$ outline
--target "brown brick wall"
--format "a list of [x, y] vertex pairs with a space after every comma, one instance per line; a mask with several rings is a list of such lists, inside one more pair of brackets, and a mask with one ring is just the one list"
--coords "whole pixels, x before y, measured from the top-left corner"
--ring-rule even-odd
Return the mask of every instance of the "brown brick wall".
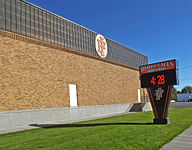
[[1, 31], [0, 36], [0, 111], [11, 110], [20, 110], [29, 109], [46, 108], [69, 107], [69, 83], [77, 84], [78, 106], [82, 106], [112, 104], [130, 103], [137, 102], [138, 99], [137, 94], [137, 90], [140, 86], [139, 79], [139, 74], [138, 70], [115, 63], [91, 56], [79, 53], [75, 54], [73, 50], [62, 48], [43, 42], [20, 36], [19, 34], [18, 39], [16, 34]]

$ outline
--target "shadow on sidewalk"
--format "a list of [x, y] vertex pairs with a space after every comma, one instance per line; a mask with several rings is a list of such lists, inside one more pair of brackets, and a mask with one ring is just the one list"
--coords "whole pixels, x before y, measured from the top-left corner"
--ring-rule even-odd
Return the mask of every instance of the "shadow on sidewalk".
[[76, 123], [78, 124], [30, 124], [30, 126], [38, 127], [43, 128], [64, 128], [79, 127], [88, 127], [103, 126], [118, 125], [156, 125], [152, 123], [100, 123], [86, 124], [87, 123], [83, 124], [84, 123], [80, 124]]

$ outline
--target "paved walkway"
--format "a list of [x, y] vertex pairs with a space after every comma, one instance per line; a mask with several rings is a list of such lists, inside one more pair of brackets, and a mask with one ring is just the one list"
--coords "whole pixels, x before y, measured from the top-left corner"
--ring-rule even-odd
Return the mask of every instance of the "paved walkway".
[[190, 127], [182, 133], [175, 138], [169, 143], [163, 146], [164, 147], [160, 150], [192, 150], [192, 126]]

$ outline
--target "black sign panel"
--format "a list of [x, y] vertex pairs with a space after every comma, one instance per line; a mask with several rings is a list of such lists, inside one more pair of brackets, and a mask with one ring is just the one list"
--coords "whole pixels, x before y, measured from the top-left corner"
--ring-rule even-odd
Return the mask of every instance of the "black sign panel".
[[169, 122], [167, 118], [168, 111], [168, 107], [170, 102], [170, 97], [172, 89], [172, 85], [167, 86], [167, 85], [163, 86], [155, 86], [147, 89], [148, 91], [148, 92], [150, 99], [153, 110], [155, 116], [154, 123], [161, 124], [167, 124]]
[[141, 87], [144, 88], [158, 86], [172, 85], [176, 85], [178, 84], [177, 77], [177, 71], [174, 69], [170, 70], [168, 70], [156, 72], [144, 74], [140, 76], [141, 83]]

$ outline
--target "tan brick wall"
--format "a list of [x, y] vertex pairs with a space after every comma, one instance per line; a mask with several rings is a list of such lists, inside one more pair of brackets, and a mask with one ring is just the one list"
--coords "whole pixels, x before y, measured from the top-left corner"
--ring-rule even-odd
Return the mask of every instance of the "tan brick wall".
[[22, 37], [16, 39], [14, 34], [10, 33], [13, 37], [7, 37], [8, 33], [6, 35], [0, 34], [0, 111], [11, 110], [20, 110], [29, 109], [46, 108], [69, 107], [69, 88], [68, 86], [70, 83], [77, 84], [78, 105], [81, 106], [128, 103], [137, 102], [138, 99], [137, 94], [137, 90], [140, 86], [139, 79], [139, 71], [131, 68], [108, 61], [102, 61], [102, 59], [95, 59], [91, 56], [74, 54], [73, 51], [67, 50], [60, 50], [59, 46], [46, 46], [42, 46], [41, 40], [39, 45], [35, 44], [25, 37], [28, 40], [23, 40]]

